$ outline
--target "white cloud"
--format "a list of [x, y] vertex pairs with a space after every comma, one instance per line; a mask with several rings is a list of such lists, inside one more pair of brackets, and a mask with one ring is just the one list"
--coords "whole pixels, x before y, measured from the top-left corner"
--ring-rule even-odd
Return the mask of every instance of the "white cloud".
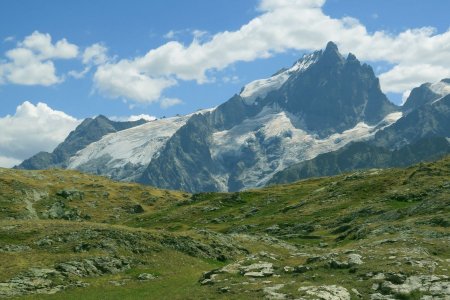
[[2, 41], [7, 42], [11, 42], [15, 40], [15, 37], [13, 36], [9, 36], [3, 39], [5, 40]]
[[127, 121], [137, 121], [141, 119], [143, 119], [147, 121], [152, 121], [158, 119], [154, 116], [153, 116], [146, 114], [142, 114], [138, 115], [132, 115], [129, 117], [128, 117]]
[[21, 163], [23, 161], [21, 160], [9, 157], [0, 156], [0, 167], [5, 168], [10, 168], [15, 166]]
[[108, 118], [110, 119], [110, 120], [123, 122], [128, 121], [137, 121], [141, 119], [143, 119], [147, 121], [152, 121], [158, 119], [154, 116], [153, 116], [146, 114], [142, 114], [138, 115], [135, 115], [119, 117], [113, 116]]
[[178, 33], [178, 32], [174, 30], [170, 30], [170, 31], [166, 33], [163, 37], [167, 39], [171, 39], [175, 38]]
[[80, 71], [74, 70], [69, 71], [68, 74], [71, 77], [78, 79], [84, 78], [85, 75], [91, 70], [93, 66], [101, 65], [107, 63], [111, 58], [107, 56], [108, 48], [103, 45], [99, 43], [96, 43], [84, 49], [81, 59], [85, 66], [83, 70]]
[[[435, 29], [427, 27], [406, 30], [398, 34], [392, 34], [384, 31], [368, 32], [364, 25], [354, 18], [333, 18], [324, 14], [322, 10], [325, 0], [261, 0], [258, 10], [262, 13], [237, 30], [216, 33], [208, 41], [200, 42], [196, 37], [188, 46], [176, 41], [170, 41], [160, 47], [150, 50], [145, 55], [100, 67], [95, 77], [95, 85], [102, 93], [115, 98], [123, 97], [141, 102], [150, 102], [157, 101], [165, 89], [175, 85], [177, 80], [194, 80], [201, 84], [208, 81], [207, 72], [213, 70], [221, 70], [238, 61], [252, 61], [259, 58], [265, 58], [291, 49], [308, 51], [322, 48], [330, 40], [335, 41], [343, 52], [354, 52], [361, 60], [374, 61], [384, 61], [396, 65], [393, 69], [381, 75], [383, 88], [387, 92], [395, 92], [407, 90], [424, 81], [436, 81], [449, 74], [441, 69], [450, 70], [450, 31], [437, 34]], [[417, 74], [412, 67], [418, 64], [429, 66], [423, 74]], [[406, 79], [387, 82], [400, 70]], [[171, 31], [165, 37], [174, 38], [178, 32]], [[129, 85], [138, 87], [139, 93], [129, 88]], [[126, 69], [125, 75], [117, 70]], [[120, 79], [128, 83], [124, 85]], [[441, 70], [436, 73], [431, 70]]]
[[5, 62], [0, 62], [0, 83], [10, 82], [11, 83], [25, 85], [40, 85], [47, 86], [59, 83], [63, 79], [56, 75], [56, 69], [52, 60], [59, 59], [72, 59], [77, 57], [78, 53], [78, 48], [76, 45], [69, 43], [66, 39], [62, 39], [53, 44], [50, 34], [45, 34], [35, 31], [21, 42], [17, 42], [17, 47], [6, 52], [5, 55], [7, 59]]
[[160, 103], [160, 107], [164, 109], [166, 109], [172, 106], [178, 105], [183, 103], [183, 101], [177, 98], [163, 98]]
[[54, 110], [44, 103], [39, 103], [36, 105], [26, 101], [18, 106], [14, 115], [10, 115], [0, 118], [0, 126], [1, 130], [0, 141], [0, 166], [8, 167], [41, 151], [51, 151], [66, 138], [69, 133], [80, 123], [80, 121], [60, 111]]
[[70, 44], [66, 39], [62, 39], [53, 44], [50, 34], [44, 34], [36, 31], [24, 38], [23, 42], [19, 43], [19, 46], [33, 51], [36, 56], [41, 60], [52, 59], [68, 59], [75, 58], [78, 54], [78, 48], [75, 44]]
[[106, 63], [108, 60], [107, 52], [108, 50], [104, 45], [97, 43], [86, 48], [83, 53], [82, 60], [83, 64], [89, 65], [93, 64], [94, 65], [98, 65]]
[[118, 98], [124, 97], [142, 103], [149, 103], [158, 101], [160, 99], [162, 90], [177, 84], [176, 80], [166, 77], [151, 77], [134, 66], [133, 62], [127, 60], [123, 60], [114, 65], [109, 63], [99, 66], [94, 76], [95, 89], [107, 97]]
[[413, 88], [418, 86], [423, 83], [428, 82], [435, 82], [443, 78], [450, 77], [450, 69], [440, 65], [425, 64], [407, 65], [400, 64], [395, 66], [390, 70], [380, 75], [381, 85], [385, 91], [392, 92], [402, 93]]
[[171, 30], [162, 36], [166, 39], [170, 40], [174, 40], [178, 38], [183, 35], [190, 35], [196, 40], [200, 39], [208, 35], [208, 32], [203, 30], [196, 29], [192, 29], [186, 28], [188, 29], [176, 30]]
[[79, 71], [73, 70], [69, 71], [68, 74], [69, 76], [75, 78], [75, 79], [79, 79], [84, 78], [84, 77], [91, 69], [92, 68], [88, 66], [83, 69], [84, 70]]

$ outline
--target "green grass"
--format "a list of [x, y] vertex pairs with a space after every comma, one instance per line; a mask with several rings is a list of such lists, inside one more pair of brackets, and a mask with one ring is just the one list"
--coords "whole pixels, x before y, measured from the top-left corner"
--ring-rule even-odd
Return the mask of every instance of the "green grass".
[[[114, 182], [102, 177], [62, 170], [26, 171], [0, 169], [0, 245], [19, 245], [32, 247], [28, 252], [0, 252], [0, 282], [4, 282], [31, 267], [49, 268], [60, 262], [107, 255], [120, 255], [132, 259], [132, 269], [121, 273], [78, 279], [91, 284], [85, 288], [71, 288], [53, 295], [28, 295], [23, 299], [252, 299], [264, 297], [263, 288], [280, 282], [286, 285], [280, 290], [297, 298], [299, 286], [335, 284], [349, 289], [356, 288], [365, 298], [369, 297], [374, 280], [365, 278], [369, 272], [402, 272], [407, 275], [422, 274], [448, 274], [450, 253], [448, 246], [450, 210], [450, 157], [438, 161], [407, 168], [360, 172], [355, 177], [347, 174], [326, 178], [318, 178], [237, 193], [205, 193], [194, 195], [181, 192], [160, 190], [137, 184]], [[247, 265], [259, 261], [269, 261], [274, 264], [276, 277], [261, 279], [250, 279], [237, 274], [219, 274], [217, 284], [202, 287], [198, 282], [202, 273], [241, 260]], [[351, 271], [329, 269], [327, 260], [311, 263], [313, 270], [300, 274], [285, 273], [282, 267], [304, 265], [308, 256], [334, 254], [337, 259], [344, 260], [349, 249], [362, 254], [364, 263]], [[42, 218], [55, 201], [63, 201], [68, 209], [76, 209], [82, 214], [91, 216], [89, 220], [50, 220]], [[185, 237], [203, 251], [198, 252], [170, 246], [163, 239]], [[67, 200], [56, 194], [63, 189], [74, 189], [84, 192], [83, 200]], [[236, 251], [228, 256], [225, 262], [213, 258], [218, 255], [207, 251], [223, 250], [227, 245]], [[137, 275], [145, 272], [159, 275], [157, 279], [144, 282], [137, 280]], [[437, 262], [433, 269], [408, 262], [412, 261]], [[395, 295], [400, 299], [419, 299], [421, 295], [414, 292], [407, 295]], [[136, 214], [130, 212], [129, 206], [140, 204], [145, 212]], [[38, 246], [39, 241], [48, 238], [55, 242], [50, 245]], [[81, 242], [88, 245], [85, 251], [75, 251]], [[114, 286], [110, 281], [125, 281], [124, 286]], [[29, 209], [29, 202], [39, 218], [38, 220]], [[229, 287], [229, 292], [223, 294], [219, 289]], [[276, 225], [280, 230], [267, 230]], [[102, 242], [112, 243], [112, 247], [103, 245]]]

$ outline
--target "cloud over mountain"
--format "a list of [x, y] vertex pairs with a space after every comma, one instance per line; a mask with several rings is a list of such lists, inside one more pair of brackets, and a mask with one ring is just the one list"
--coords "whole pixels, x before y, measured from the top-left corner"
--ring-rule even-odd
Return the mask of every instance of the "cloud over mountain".
[[[384, 73], [380, 77], [385, 92], [403, 92], [424, 81], [436, 81], [441, 78], [450, 76], [450, 32], [436, 33], [435, 29], [427, 27], [406, 30], [397, 34], [382, 31], [368, 32], [365, 26], [352, 17], [333, 18], [325, 14], [322, 9], [326, 0], [262, 0], [257, 9], [262, 13], [235, 31], [218, 32], [207, 41], [199, 41], [195, 36], [190, 44], [186, 45], [175, 40], [170, 41], [154, 49], [150, 49], [145, 55], [106, 64], [99, 67], [94, 77], [94, 84], [98, 92], [113, 98], [123, 98], [148, 103], [161, 101], [163, 92], [181, 80], [194, 80], [200, 84], [209, 82], [208, 72], [223, 69], [238, 61], [252, 61], [259, 58], [264, 58], [289, 50], [311, 50], [319, 48], [329, 40], [335, 41], [344, 52], [352, 51], [361, 59], [369, 61], [385, 61], [395, 65], [392, 69]], [[419, 76], [417, 70], [420, 64]]]
[[66, 138], [69, 133], [80, 123], [80, 121], [60, 111], [54, 110], [44, 103], [39, 102], [35, 105], [27, 101], [18, 106], [14, 115], [10, 115], [0, 118], [0, 126], [1, 130], [0, 139], [0, 167], [11, 167], [26, 158], [40, 151], [50, 151]]

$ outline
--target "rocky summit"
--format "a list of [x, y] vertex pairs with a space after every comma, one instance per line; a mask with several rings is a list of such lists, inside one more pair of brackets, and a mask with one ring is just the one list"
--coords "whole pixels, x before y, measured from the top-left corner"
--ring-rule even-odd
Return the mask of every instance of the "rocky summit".
[[232, 193], [190, 193], [162, 190], [140, 184], [115, 182], [103, 177], [85, 174], [70, 170], [52, 170], [36, 171], [0, 169], [0, 298], [43, 299], [361, 299], [450, 299], [450, 218], [450, 156], [439, 160], [403, 168], [375, 169], [345, 173], [339, 176], [308, 179], [294, 183]]

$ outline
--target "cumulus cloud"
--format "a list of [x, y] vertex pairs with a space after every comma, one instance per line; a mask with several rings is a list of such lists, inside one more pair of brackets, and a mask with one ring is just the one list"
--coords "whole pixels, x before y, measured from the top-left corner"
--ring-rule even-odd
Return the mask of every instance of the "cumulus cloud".
[[76, 79], [80, 79], [84, 77], [91, 69], [94, 65], [95, 66], [104, 64], [110, 60], [107, 54], [108, 50], [107, 47], [100, 43], [96, 43], [84, 49], [81, 59], [83, 64], [85, 65], [84, 69], [80, 71], [74, 70], [68, 71], [68, 75]]
[[64, 38], [52, 44], [52, 39], [50, 35], [36, 31], [27, 37], [22, 41], [17, 43], [17, 47], [6, 52], [7, 61], [0, 63], [0, 82], [4, 83], [7, 82], [24, 85], [38, 85], [49, 86], [61, 82], [63, 79], [57, 76], [53, 60], [58, 59], [71, 59], [77, 57], [78, 53], [78, 47], [70, 43]]
[[103, 64], [108, 61], [108, 58], [107, 53], [108, 49], [103, 45], [99, 43], [95, 43], [85, 49], [82, 56], [82, 60], [83, 64], [90, 65], [98, 65]]
[[450, 77], [450, 71], [448, 68], [450, 65], [446, 68], [440, 65], [426, 64], [422, 64], [418, 63], [417, 65], [406, 65], [400, 64], [395, 66], [390, 70], [380, 75], [380, 80], [384, 90], [386, 91], [393, 92], [402, 93], [429, 81], [434, 82], [446, 77]]
[[44, 34], [36, 31], [29, 35], [18, 45], [27, 49], [32, 50], [37, 57], [42, 60], [49, 59], [68, 59], [75, 58], [78, 53], [78, 48], [75, 44], [70, 44], [66, 39], [62, 39], [53, 44], [50, 34]]
[[169, 87], [176, 85], [177, 81], [174, 78], [158, 76], [154, 77], [143, 72], [136, 68], [133, 62], [127, 60], [123, 60], [115, 64], [110, 63], [99, 66], [94, 75], [95, 89], [106, 96], [113, 98], [117, 98], [124, 97], [138, 102], [147, 103], [158, 101], [160, 99], [162, 91]]
[[39, 103], [36, 105], [26, 101], [18, 106], [14, 115], [10, 115], [0, 118], [0, 126], [1, 130], [0, 141], [0, 167], [10, 167], [27, 158], [41, 151], [51, 151], [66, 138], [69, 133], [81, 122], [61, 111], [54, 110], [44, 103]]
[[138, 114], [140, 115], [135, 115], [119, 117], [113, 116], [108, 118], [114, 121], [119, 121], [123, 122], [128, 121], [137, 121], [143, 119], [147, 121], [152, 121], [158, 119], [154, 116], [149, 115], [147, 114]]
[[[406, 30], [398, 34], [392, 34], [384, 31], [368, 32], [365, 26], [356, 19], [349, 17], [335, 18], [325, 15], [322, 8], [326, 0], [261, 0], [258, 7], [260, 15], [251, 20], [236, 31], [226, 31], [217, 33], [204, 43], [195, 38], [188, 46], [176, 41], [170, 41], [157, 48], [149, 50], [145, 55], [108, 64], [100, 67], [94, 77], [94, 84], [99, 91], [108, 96], [115, 98], [123, 97], [141, 102], [149, 102], [160, 101], [160, 97], [164, 90], [175, 85], [178, 80], [195, 80], [199, 84], [208, 82], [208, 71], [221, 70], [238, 61], [252, 61], [259, 58], [264, 58], [289, 50], [313, 50], [322, 48], [330, 40], [335, 41], [343, 52], [354, 52], [361, 60], [372, 61], [386, 61], [396, 66], [381, 76], [382, 87], [387, 92], [402, 92], [424, 81], [434, 81], [450, 76], [450, 31], [438, 34], [433, 28], [428, 27]], [[418, 75], [415, 69], [419, 63], [425, 68]], [[170, 32], [166, 36], [173, 39], [177, 32]], [[404, 80], [395, 79], [400, 75], [404, 75]], [[138, 92], [129, 86], [137, 87]]]

